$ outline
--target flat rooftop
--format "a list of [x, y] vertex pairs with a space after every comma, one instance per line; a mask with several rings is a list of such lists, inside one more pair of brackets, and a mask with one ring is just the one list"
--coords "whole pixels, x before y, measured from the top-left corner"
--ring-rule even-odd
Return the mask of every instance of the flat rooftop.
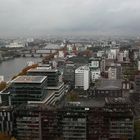
[[41, 83], [48, 77], [46, 76], [18, 76], [18, 77], [11, 81], [11, 83]]
[[43, 69], [33, 68], [27, 71], [30, 72], [57, 72], [59, 70], [55, 69]]
[[104, 98], [98, 97], [100, 98], [89, 98], [91, 99], [87, 98], [82, 98], [76, 99], [78, 100], [73, 102], [69, 101], [71, 102], [66, 102], [66, 106], [73, 106], [88, 107], [104, 107], [105, 106], [105, 102]]
[[96, 86], [98, 90], [117, 90], [122, 89], [122, 80], [119, 79], [115, 80], [110, 79], [112, 80], [108, 79], [100, 79], [98, 83], [96, 83]]
[[106, 97], [105, 99], [105, 103], [108, 104], [131, 104], [130, 100], [128, 98], [120, 97], [116, 98], [110, 97]]

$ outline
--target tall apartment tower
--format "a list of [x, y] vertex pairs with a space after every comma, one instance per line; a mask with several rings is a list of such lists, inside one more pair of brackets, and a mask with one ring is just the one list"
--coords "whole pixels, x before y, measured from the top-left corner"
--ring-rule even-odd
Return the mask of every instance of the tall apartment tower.
[[88, 66], [82, 66], [78, 68], [75, 70], [75, 88], [81, 88], [85, 90], [87, 90], [89, 88], [90, 80], [90, 76], [89, 78], [90, 74], [90, 71]]

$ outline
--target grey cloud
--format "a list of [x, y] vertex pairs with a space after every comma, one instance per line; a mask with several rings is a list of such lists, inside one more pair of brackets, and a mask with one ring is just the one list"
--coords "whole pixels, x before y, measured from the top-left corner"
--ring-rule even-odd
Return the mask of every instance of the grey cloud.
[[79, 34], [83, 33], [90, 34], [102, 33], [119, 34], [130, 34], [135, 35], [139, 34], [140, 14], [140, 0], [0, 0], [0, 35], [32, 35], [36, 34], [40, 35], [51, 34], [62, 34], [73, 33], [71, 34], [79, 33]]

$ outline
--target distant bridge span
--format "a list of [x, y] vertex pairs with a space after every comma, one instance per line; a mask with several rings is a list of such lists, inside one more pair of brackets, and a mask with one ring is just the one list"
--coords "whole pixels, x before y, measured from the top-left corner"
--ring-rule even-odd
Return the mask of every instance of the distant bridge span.
[[24, 50], [20, 51], [20, 55], [23, 57], [44, 57], [49, 55], [58, 51], [58, 49], [27, 49], [29, 50]]

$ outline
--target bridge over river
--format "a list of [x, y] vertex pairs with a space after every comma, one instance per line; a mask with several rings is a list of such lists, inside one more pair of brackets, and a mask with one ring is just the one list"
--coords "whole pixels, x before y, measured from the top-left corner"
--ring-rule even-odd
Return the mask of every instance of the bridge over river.
[[44, 57], [53, 53], [54, 53], [58, 51], [58, 49], [24, 49], [26, 50], [21, 50], [20, 53], [21, 56], [24, 57]]

